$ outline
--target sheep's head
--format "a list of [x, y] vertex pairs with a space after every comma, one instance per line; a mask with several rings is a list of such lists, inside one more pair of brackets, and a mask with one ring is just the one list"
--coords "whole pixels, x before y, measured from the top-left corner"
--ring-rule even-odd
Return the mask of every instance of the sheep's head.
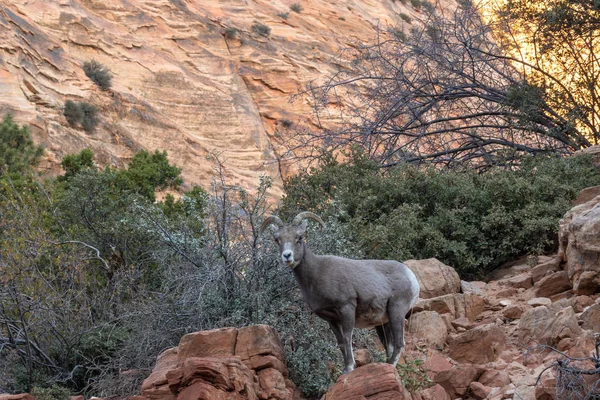
[[261, 227], [260, 232], [262, 233], [269, 225], [275, 225], [276, 227], [273, 232], [274, 241], [278, 244], [282, 262], [293, 269], [300, 263], [304, 255], [304, 238], [307, 226], [306, 218], [316, 220], [323, 228], [325, 225], [321, 218], [315, 214], [310, 212], [300, 212], [293, 220], [291, 224], [287, 225], [278, 217], [273, 215], [266, 218]]

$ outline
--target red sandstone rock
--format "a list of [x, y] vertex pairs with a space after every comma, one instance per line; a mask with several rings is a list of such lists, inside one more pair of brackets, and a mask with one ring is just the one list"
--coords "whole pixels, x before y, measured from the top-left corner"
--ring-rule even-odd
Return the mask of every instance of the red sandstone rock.
[[361, 399], [365, 398], [382, 400], [384, 399], [411, 400], [411, 396], [402, 385], [400, 378], [396, 370], [392, 365], [379, 363], [375, 364], [368, 364], [340, 377], [336, 383], [332, 386], [321, 400], [340, 400]]
[[550, 274], [558, 271], [560, 267], [560, 263], [561, 259], [558, 257], [556, 257], [551, 260], [537, 265], [531, 269], [532, 280], [534, 284], [536, 283], [546, 276]]
[[540, 280], [535, 284], [535, 295], [538, 297], [547, 297], [559, 294], [572, 288], [572, 284], [566, 271], [559, 271], [546, 276]]
[[476, 399], [486, 399], [491, 391], [491, 388], [484, 385], [478, 382], [474, 381], [475, 382], [471, 382], [469, 386], [472, 392]]
[[530, 272], [525, 272], [517, 275], [504, 280], [497, 282], [502, 286], [508, 286], [516, 289], [521, 288], [527, 289], [533, 286], [532, 276]]
[[596, 197], [585, 203], [577, 206], [568, 211], [559, 223], [559, 254], [566, 263], [566, 271], [576, 294], [591, 294], [595, 293], [600, 284], [600, 195]]
[[428, 355], [424, 363], [424, 366], [427, 370], [431, 378], [435, 380], [435, 377], [438, 373], [452, 369], [453, 366], [441, 353], [434, 349], [430, 349], [428, 352]]
[[472, 321], [484, 310], [485, 302], [484, 298], [482, 296], [470, 293], [466, 294], [461, 293], [457, 293], [417, 301], [413, 309], [413, 312], [425, 311], [434, 311], [441, 315], [445, 314], [449, 314], [453, 320], [458, 318], [465, 317]]
[[426, 389], [420, 392], [421, 398], [423, 400], [451, 400], [451, 398], [441, 385], [437, 384], [435, 386]]
[[190, 357], [196, 357], [229, 356], [234, 355], [238, 332], [237, 328], [224, 328], [192, 333], [186, 335], [181, 338], [178, 348], [178, 356], [179, 362]]
[[580, 319], [582, 322], [582, 328], [590, 330], [594, 332], [600, 332], [600, 304], [594, 304], [588, 308], [581, 314]]
[[424, 342], [428, 345], [434, 346], [438, 348], [443, 348], [446, 342], [448, 336], [448, 332], [445, 323], [439, 314], [434, 311], [422, 311], [411, 315], [408, 325], [410, 334], [414, 337], [416, 341]]
[[486, 324], [488, 325], [479, 326], [458, 335], [449, 338], [448, 343], [450, 357], [459, 362], [477, 364], [483, 364], [497, 360], [500, 355], [505, 348], [506, 340], [505, 334], [501, 328], [493, 324]]
[[415, 274], [419, 282], [421, 291], [420, 296], [421, 299], [427, 299], [460, 292], [460, 279], [457, 272], [451, 267], [444, 264], [435, 258], [423, 260], [409, 260], [404, 262]]
[[521, 346], [526, 347], [530, 344], [538, 344], [557, 345], [560, 340], [566, 337], [577, 338], [581, 333], [581, 329], [578, 324], [574, 313], [572, 307], [567, 307], [555, 314], [550, 311], [547, 307], [541, 306], [528, 311], [523, 315], [518, 324], [518, 339]]
[[503, 387], [511, 383], [510, 378], [506, 371], [502, 371], [491, 369], [493, 370], [487, 370], [479, 377], [478, 382], [488, 387]]
[[460, 364], [450, 370], [441, 372], [435, 377], [435, 382], [441, 385], [450, 396], [453, 399], [464, 396], [468, 389], [470, 384], [470, 383], [477, 380], [484, 370], [482, 367], [470, 364]]
[[358, 367], [359, 367], [369, 364], [373, 362], [373, 354], [367, 349], [358, 349], [354, 351], [354, 355], [357, 368]]

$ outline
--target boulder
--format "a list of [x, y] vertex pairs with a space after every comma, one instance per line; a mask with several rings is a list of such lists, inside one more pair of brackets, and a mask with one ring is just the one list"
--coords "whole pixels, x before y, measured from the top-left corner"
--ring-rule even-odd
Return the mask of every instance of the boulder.
[[166, 373], [175, 368], [179, 362], [178, 352], [178, 348], [172, 348], [164, 351], [157, 357], [157, 361], [153, 370], [149, 377], [144, 380], [142, 384], [141, 391], [143, 395], [151, 400], [168, 400], [175, 399], [169, 388]]
[[434, 386], [423, 390], [419, 393], [422, 400], [451, 400], [451, 398], [442, 386], [438, 384]]
[[571, 281], [566, 271], [560, 271], [549, 274], [538, 281], [535, 285], [535, 295], [538, 297], [547, 297], [555, 295], [571, 289], [572, 287]]
[[507, 307], [502, 311], [502, 315], [506, 318], [511, 319], [517, 319], [521, 317], [524, 312], [524, 308], [521, 304], [517, 304], [515, 305], [511, 305]]
[[376, 400], [392, 399], [403, 400], [413, 400], [410, 394], [402, 385], [401, 380], [395, 368], [389, 364], [376, 363], [367, 365], [356, 369], [350, 373], [340, 376], [337, 381], [327, 392], [322, 398], [322, 400], [333, 400], [364, 399], [366, 398]]
[[600, 186], [591, 186], [593, 187], [588, 187], [581, 190], [578, 194], [576, 198], [573, 202], [573, 206], [577, 206], [588, 202], [589, 201], [594, 199], [595, 197], [600, 195]]
[[448, 335], [448, 331], [442, 318], [436, 311], [422, 311], [411, 315], [408, 325], [411, 336], [418, 342], [424, 342], [428, 345], [434, 346], [440, 349], [444, 347]]
[[201, 357], [224, 356], [229, 356], [235, 354], [235, 349], [238, 332], [237, 328], [222, 328], [217, 329], [192, 333], [186, 335], [181, 338], [178, 348], [178, 357], [180, 361], [190, 357]]
[[556, 346], [560, 340], [567, 337], [576, 338], [581, 334], [581, 329], [578, 324], [575, 314], [572, 307], [566, 307], [555, 314], [547, 307], [541, 306], [529, 310], [523, 314], [517, 326], [518, 338], [519, 344], [524, 347], [531, 345], [542, 344]]
[[484, 385], [479, 382], [473, 381], [475, 382], [471, 382], [469, 386], [473, 395], [474, 395], [476, 399], [486, 399], [491, 391], [491, 388]]
[[448, 341], [449, 355], [452, 359], [462, 363], [483, 364], [490, 362], [496, 361], [504, 349], [506, 342], [506, 338], [503, 330], [499, 327], [493, 324], [478, 326], [466, 332], [450, 337]]
[[502, 280], [498, 282], [500, 286], [506, 286], [518, 289], [518, 288], [522, 288], [527, 289], [533, 286], [532, 274], [529, 272], [524, 272], [515, 276]]
[[500, 370], [491, 369], [487, 370], [479, 377], [478, 382], [485, 386], [490, 387], [503, 387], [511, 383], [510, 378], [507, 372]]
[[245, 400], [266, 399], [292, 400], [296, 386], [287, 378], [288, 371], [285, 365], [283, 350], [279, 337], [274, 329], [265, 325], [256, 325], [239, 329], [227, 328], [198, 332], [186, 335], [181, 340], [179, 346], [161, 353], [152, 373], [142, 384], [142, 398], [146, 400], [191, 400], [202, 399]]
[[428, 311], [435, 311], [439, 314], [449, 314], [452, 320], [465, 317], [472, 321], [484, 310], [485, 305], [485, 301], [483, 297], [479, 295], [471, 293], [455, 293], [428, 299], [419, 299], [413, 308], [413, 312]]
[[590, 330], [594, 332], [600, 332], [600, 304], [594, 304], [586, 309], [579, 318], [582, 322], [582, 328]]
[[404, 262], [415, 274], [420, 285], [420, 298], [427, 299], [436, 297], [448, 294], [459, 293], [461, 288], [460, 279], [457, 272], [451, 267], [446, 265], [434, 258], [422, 260], [409, 260]]
[[527, 304], [533, 307], [537, 307], [544, 306], [549, 307], [552, 303], [552, 302], [549, 298], [541, 297], [531, 298], [527, 303]]
[[600, 195], [587, 202], [576, 206], [566, 213], [559, 223], [559, 254], [566, 263], [566, 271], [576, 294], [594, 294], [600, 286]]
[[461, 286], [461, 293], [471, 293], [479, 295], [483, 295], [483, 291], [482, 288], [486, 286], [486, 283], [484, 282], [479, 281], [469, 282], [461, 280], [460, 284]]
[[558, 256], [548, 261], [544, 262], [537, 265], [531, 269], [531, 274], [533, 283], [536, 283], [547, 275], [551, 274], [551, 273], [559, 271], [560, 267], [561, 260]]
[[435, 377], [435, 382], [441, 385], [449, 396], [453, 399], [460, 398], [466, 394], [472, 382], [477, 380], [484, 370], [482, 367], [470, 364], [460, 364], [449, 370], [441, 372]]

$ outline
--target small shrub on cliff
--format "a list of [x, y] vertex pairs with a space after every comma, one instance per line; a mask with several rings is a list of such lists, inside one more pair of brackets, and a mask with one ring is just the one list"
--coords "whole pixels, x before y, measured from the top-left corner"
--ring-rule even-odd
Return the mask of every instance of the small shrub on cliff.
[[289, 12], [280, 12], [282, 13], [277, 13], [276, 15], [281, 18], [285, 20], [287, 20], [289, 17]]
[[224, 30], [224, 34], [225, 38], [230, 40], [234, 39], [238, 36], [239, 32], [238, 29], [232, 27], [228, 27]]
[[98, 108], [86, 102], [74, 102], [70, 100], [66, 100], [63, 114], [70, 126], [75, 127], [79, 125], [88, 133], [92, 133], [95, 129], [99, 121], [98, 116]]
[[267, 37], [270, 35], [271, 29], [271, 28], [261, 23], [256, 22], [252, 25], [251, 29], [255, 34]]
[[110, 88], [112, 84], [112, 76], [108, 69], [102, 64], [95, 60], [91, 60], [84, 63], [82, 67], [86, 75], [97, 85], [102, 89], [106, 90]]
[[290, 5], [290, 10], [296, 13], [301, 13], [301, 12], [303, 9], [302, 5], [299, 3], [292, 3], [294, 4]]

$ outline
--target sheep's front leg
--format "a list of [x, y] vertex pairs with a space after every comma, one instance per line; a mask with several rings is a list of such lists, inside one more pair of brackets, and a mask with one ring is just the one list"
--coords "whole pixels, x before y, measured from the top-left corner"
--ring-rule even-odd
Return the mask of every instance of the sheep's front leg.
[[341, 352], [345, 362], [346, 359], [346, 355], [344, 341], [344, 337], [342, 331], [341, 324], [334, 322], [328, 321], [329, 324], [336, 338], [338, 346]]
[[353, 371], [355, 368], [355, 363], [352, 346], [352, 337], [355, 324], [355, 307], [351, 305], [342, 307], [340, 311], [342, 335], [343, 337], [343, 351], [345, 366], [345, 368], [342, 373], [344, 374]]

